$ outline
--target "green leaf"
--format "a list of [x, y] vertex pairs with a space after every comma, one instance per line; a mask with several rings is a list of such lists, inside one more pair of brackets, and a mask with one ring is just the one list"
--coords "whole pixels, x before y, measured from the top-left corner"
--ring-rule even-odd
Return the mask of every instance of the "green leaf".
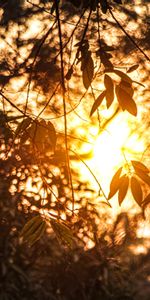
[[120, 167], [114, 175], [111, 181], [110, 186], [110, 191], [108, 196], [108, 200], [114, 196], [118, 190], [119, 188], [120, 180], [120, 176], [122, 171], [122, 167]]
[[131, 179], [131, 191], [134, 198], [138, 205], [141, 206], [142, 201], [143, 197], [143, 194], [140, 182], [138, 181], [136, 177], [132, 176]]
[[126, 174], [124, 175], [120, 178], [119, 189], [118, 196], [118, 200], [120, 206], [121, 205], [127, 193], [129, 184], [129, 179]]
[[104, 83], [106, 90], [106, 101], [107, 107], [108, 109], [111, 105], [114, 99], [114, 84], [112, 79], [109, 75], [105, 74], [104, 79]]
[[92, 116], [94, 112], [95, 112], [102, 102], [106, 94], [106, 91], [103, 91], [98, 97], [95, 101], [92, 107], [90, 114], [90, 116]]
[[149, 173], [149, 169], [142, 163], [139, 161], [131, 160], [131, 162], [136, 172], [136, 170], [137, 170], [141, 171], [140, 170], [145, 173]]
[[64, 224], [57, 220], [51, 219], [51, 221], [50, 222], [53, 229], [59, 242], [60, 242], [67, 244], [71, 249], [75, 243], [75, 240], [72, 232], [69, 227], [65, 224]]
[[139, 64], [136, 64], [130, 67], [129, 68], [127, 71], [127, 73], [130, 73], [136, 70], [139, 66]]
[[137, 108], [136, 104], [132, 98], [129, 93], [128, 93], [123, 89], [122, 89], [120, 85], [117, 85], [116, 88], [116, 93], [117, 99], [123, 111], [126, 110], [131, 114], [134, 116], [138, 115], [137, 114]]

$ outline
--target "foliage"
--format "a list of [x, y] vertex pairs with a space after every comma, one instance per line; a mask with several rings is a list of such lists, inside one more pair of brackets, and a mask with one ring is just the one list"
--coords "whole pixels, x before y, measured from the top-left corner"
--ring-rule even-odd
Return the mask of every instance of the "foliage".
[[[18, 196], [18, 205], [16, 209], [32, 214], [32, 210], [36, 210], [36, 215], [29, 219], [22, 229], [21, 233], [22, 239], [32, 245], [44, 234], [46, 228], [53, 229], [59, 241], [68, 245], [72, 249], [78, 244], [86, 247], [87, 240], [97, 244], [97, 233], [101, 229], [98, 224], [100, 217], [99, 211], [83, 192], [90, 193], [90, 197], [94, 200], [97, 195], [88, 187], [86, 183], [82, 183], [71, 165], [71, 161], [80, 160], [86, 165], [84, 161], [72, 146], [78, 149], [81, 145], [81, 139], [76, 135], [75, 127], [71, 113], [76, 113], [76, 109], [87, 95], [93, 96], [94, 103], [88, 102], [88, 114], [92, 123], [97, 112], [99, 127], [101, 128], [99, 109], [105, 99], [106, 108], [110, 110], [115, 106], [117, 111], [126, 111], [134, 117], [138, 116], [138, 105], [135, 99], [138, 87], [144, 88], [143, 83], [132, 80], [132, 73], [140, 66], [139, 62], [124, 66], [120, 65], [121, 56], [120, 51], [124, 52], [129, 43], [141, 54], [141, 65], [150, 60], [146, 53], [135, 39], [126, 30], [119, 20], [118, 13], [124, 13], [130, 20], [130, 13], [136, 20], [137, 14], [130, 11], [130, 7], [123, 1], [110, 1], [106, 0], [84, 1], [73, 0], [63, 1], [36, 1], [39, 3], [26, 2], [19, 0], [16, 5], [13, 0], [10, 8], [7, 0], [5, 5], [1, 4], [2, 13], [1, 26], [3, 30], [2, 39], [8, 41], [7, 31], [9, 31], [12, 23], [19, 27], [18, 36], [12, 36], [11, 54], [8, 50], [1, 58], [1, 97], [2, 101], [1, 122], [1, 166], [5, 170], [1, 171], [3, 200], [7, 199], [9, 203]], [[124, 166], [119, 168], [113, 177], [110, 186], [110, 194], [106, 196], [99, 182], [99, 195], [104, 201], [105, 205], [109, 204], [109, 200], [118, 192], [118, 201], [121, 206], [130, 187], [135, 201], [144, 211], [149, 204], [149, 194], [146, 187], [150, 185], [149, 168], [135, 158], [136, 160], [126, 161]], [[46, 28], [41, 29], [39, 37], [25, 39], [21, 33], [33, 16], [43, 22]], [[21, 89], [25, 94], [25, 101], [19, 104], [17, 95], [19, 91], [15, 90], [15, 98], [8, 92], [12, 80], [23, 77], [28, 79], [23, 81]], [[118, 27], [125, 36], [116, 43], [107, 41], [105, 34], [110, 25], [113, 30]], [[32, 91], [41, 96], [35, 111], [31, 103]], [[6, 218], [8, 213], [8, 207], [2, 211], [2, 218]], [[96, 88], [102, 77], [103, 83], [103, 89]], [[77, 96], [79, 100], [75, 106], [72, 102], [72, 98]], [[31, 180], [31, 193], [27, 187], [29, 177]], [[71, 32], [68, 22], [75, 22]], [[26, 48], [26, 55], [20, 55]], [[64, 22], [69, 31], [63, 28]], [[143, 29], [146, 39], [148, 33]], [[121, 50], [116, 51], [119, 45]], [[113, 112], [110, 119], [116, 114]], [[2, 178], [5, 173], [7, 178]], [[93, 173], [93, 179], [97, 180]], [[118, 60], [116, 55], [120, 55]], [[60, 124], [57, 119], [61, 119]], [[68, 132], [68, 122], [70, 126]]]

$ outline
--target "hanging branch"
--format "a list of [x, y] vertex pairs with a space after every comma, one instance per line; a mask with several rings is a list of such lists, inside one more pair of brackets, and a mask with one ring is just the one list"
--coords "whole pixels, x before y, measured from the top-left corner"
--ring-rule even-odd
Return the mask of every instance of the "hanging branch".
[[66, 108], [65, 91], [65, 81], [64, 70], [63, 53], [63, 49], [62, 36], [60, 20], [59, 13], [59, 5], [57, 0], [55, 0], [56, 10], [56, 16], [58, 25], [59, 39], [60, 50], [61, 68], [61, 81], [62, 85], [63, 101], [64, 119], [65, 136], [65, 140], [66, 156], [67, 166], [69, 178], [70, 183], [71, 187], [72, 195], [72, 212], [74, 215], [74, 206], [75, 202], [73, 186], [72, 180], [72, 176], [71, 172], [69, 156], [68, 149], [67, 129], [67, 123]]

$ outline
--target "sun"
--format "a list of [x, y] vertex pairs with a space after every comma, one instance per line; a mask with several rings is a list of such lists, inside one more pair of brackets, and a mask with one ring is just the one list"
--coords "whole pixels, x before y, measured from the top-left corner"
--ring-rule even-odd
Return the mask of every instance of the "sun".
[[91, 157], [85, 161], [88, 167], [82, 166], [80, 169], [81, 178], [85, 180], [89, 181], [93, 189], [98, 191], [99, 187], [95, 179], [92, 175], [92, 172], [100, 183], [107, 196], [109, 191], [110, 182], [114, 174], [118, 168], [126, 163], [126, 160], [140, 160], [140, 159], [145, 148], [144, 141], [138, 137], [140, 136], [136, 132], [131, 134], [132, 129], [129, 122], [129, 118], [128, 114], [123, 114], [119, 113], [108, 126], [106, 130], [102, 130], [97, 136], [94, 143]]
[[[101, 177], [103, 182], [104, 182], [104, 186], [107, 186], [108, 179], [109, 179], [117, 168], [126, 163], [125, 159], [129, 160], [134, 158], [135, 159], [134, 155], [140, 158], [141, 154], [144, 150], [144, 143], [141, 139], [140, 141], [137, 133], [131, 134], [131, 128], [129, 124], [128, 120], [124, 121], [121, 113], [108, 125], [107, 130], [102, 131], [98, 137], [95, 143], [92, 161], [95, 166], [96, 164], [96, 171], [97, 175]], [[128, 116], [125, 117], [128, 118]]]

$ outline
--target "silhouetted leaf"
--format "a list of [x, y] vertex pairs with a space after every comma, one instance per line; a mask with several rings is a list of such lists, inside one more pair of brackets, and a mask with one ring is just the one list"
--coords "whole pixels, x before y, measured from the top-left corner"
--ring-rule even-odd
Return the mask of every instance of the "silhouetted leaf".
[[149, 176], [141, 170], [139, 169], [135, 169], [136, 175], [141, 179], [147, 184], [150, 186], [150, 176]]
[[139, 82], [133, 80], [133, 83], [135, 83], [145, 88], [145, 85]]
[[82, 74], [83, 83], [85, 88], [88, 89], [91, 84], [93, 78], [94, 72], [94, 66], [93, 59], [92, 59], [90, 51], [87, 51], [89, 52], [85, 54], [82, 58], [81, 66]]
[[30, 138], [35, 144], [38, 148], [39, 150], [43, 150], [47, 148], [49, 147], [47, 146], [51, 146], [53, 150], [55, 149], [56, 141], [56, 134], [55, 129], [53, 125], [50, 121], [47, 122], [43, 120], [39, 121], [41, 122], [34, 122], [29, 128], [27, 132], [28, 132]]
[[139, 66], [140, 65], [136, 64], [132, 66], [127, 70], [127, 73], [130, 73], [136, 70]]
[[108, 197], [108, 199], [112, 198], [116, 193], [118, 191], [120, 182], [120, 176], [122, 171], [122, 167], [120, 167], [114, 175], [111, 181], [110, 186], [110, 191]]
[[90, 114], [90, 116], [92, 116], [94, 112], [95, 112], [102, 102], [106, 94], [106, 91], [103, 91], [98, 97], [95, 101], [92, 107]]
[[131, 179], [131, 191], [134, 198], [138, 205], [141, 206], [143, 195], [142, 189], [140, 183], [137, 179], [136, 177], [132, 176]]
[[140, 170], [145, 173], [149, 173], [149, 169], [142, 163], [139, 161], [131, 160], [131, 162], [136, 172], [136, 170], [137, 170], [141, 171]]
[[126, 174], [124, 175], [120, 178], [119, 186], [118, 199], [119, 205], [121, 205], [127, 193], [129, 184], [129, 179]]
[[125, 81], [121, 80], [120, 84], [119, 85], [121, 89], [125, 90], [126, 94], [127, 93], [132, 97], [133, 97], [134, 91], [134, 89], [133, 89], [131, 84]]
[[65, 77], [67, 81], [68, 80], [69, 81], [70, 80], [73, 73], [73, 67], [71, 66], [68, 71]]
[[102, 12], [105, 14], [106, 14], [108, 7], [108, 5], [107, 0], [101, 0], [100, 3]]
[[117, 85], [116, 88], [116, 93], [117, 99], [122, 109], [122, 110], [126, 110], [130, 113], [135, 116], [137, 115], [137, 108], [136, 104], [132, 98], [129, 93], [128, 93], [123, 89], [122, 89], [120, 85]]
[[112, 68], [110, 69], [106, 69], [105, 72], [108, 73], [114, 73], [119, 76], [122, 80], [131, 84], [132, 84], [133, 81], [132, 80], [127, 74], [119, 70], [117, 70]]
[[119, 3], [117, 4], [122, 4], [122, 0], [114, 0], [114, 2]]
[[20, 123], [18, 125], [15, 132], [15, 136], [16, 136], [28, 128], [31, 123], [32, 119], [31, 121], [31, 118], [24, 118], [26, 119], [22, 119], [24, 120]]
[[53, 229], [59, 242], [65, 243], [66, 244], [70, 247], [72, 248], [75, 242], [73, 234], [69, 227], [66, 225], [57, 220], [51, 219], [51, 221], [50, 222]]
[[112, 103], [114, 99], [114, 85], [112, 80], [111, 77], [106, 74], [105, 73], [104, 79], [104, 83], [106, 90], [106, 98], [107, 108], [109, 108]]

